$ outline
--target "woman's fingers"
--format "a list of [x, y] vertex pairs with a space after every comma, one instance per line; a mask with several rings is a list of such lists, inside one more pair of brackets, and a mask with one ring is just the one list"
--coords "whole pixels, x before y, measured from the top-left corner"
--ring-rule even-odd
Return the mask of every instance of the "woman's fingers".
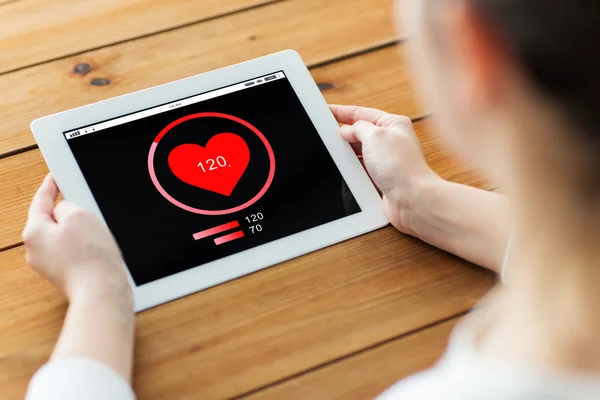
[[352, 144], [359, 144], [360, 140], [356, 137], [354, 127], [349, 125], [345, 125], [340, 128], [340, 135], [341, 135], [343, 139]]
[[350, 143], [363, 143], [369, 139], [379, 128], [371, 123], [362, 120], [355, 123], [351, 126], [345, 125], [340, 128], [340, 133], [343, 138]]
[[29, 219], [37, 219], [52, 220], [52, 212], [54, 207], [54, 203], [58, 195], [58, 188], [52, 176], [48, 174], [35, 194], [29, 209]]
[[361, 156], [362, 154], [362, 148], [363, 146], [360, 140], [359, 141], [355, 134], [355, 130], [353, 126], [344, 125], [340, 129], [340, 133], [343, 139], [349, 142], [354, 151], [356, 155]]
[[376, 134], [378, 130], [382, 130], [381, 128], [369, 122], [363, 121], [362, 120], [357, 122], [351, 127], [353, 136], [360, 142], [364, 144], [370, 140]]
[[54, 203], [58, 195], [58, 189], [51, 175], [48, 174], [35, 194], [29, 209], [27, 222], [23, 232], [23, 240], [27, 245], [31, 245], [37, 243], [41, 237], [54, 222], [52, 215]]
[[380, 127], [386, 128], [394, 126], [400, 126], [404, 127], [412, 125], [411, 120], [405, 116], [390, 114], [383, 111], [371, 108], [352, 106], [330, 105], [331, 110], [339, 123], [349, 125], [353, 125], [360, 121], [364, 121]]
[[72, 203], [68, 201], [64, 201], [59, 202], [54, 209], [54, 216], [56, 220], [59, 224], [64, 223], [67, 218], [72, 214], [73, 214], [81, 209]]
[[361, 120], [376, 124], [379, 119], [383, 117], [386, 113], [380, 110], [369, 108], [354, 106], [330, 105], [330, 108], [338, 122], [342, 124], [351, 125]]

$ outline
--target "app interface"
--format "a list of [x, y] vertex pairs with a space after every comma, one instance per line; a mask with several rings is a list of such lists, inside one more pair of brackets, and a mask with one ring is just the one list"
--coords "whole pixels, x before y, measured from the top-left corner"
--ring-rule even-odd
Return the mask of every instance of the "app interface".
[[63, 133], [107, 223], [119, 244], [136, 285], [140, 285], [355, 214], [361, 210], [284, 73], [280, 71], [223, 88]]

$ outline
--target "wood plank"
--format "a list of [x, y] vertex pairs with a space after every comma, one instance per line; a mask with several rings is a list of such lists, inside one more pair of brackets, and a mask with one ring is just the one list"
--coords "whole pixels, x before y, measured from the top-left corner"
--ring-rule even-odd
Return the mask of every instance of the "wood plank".
[[48, 169], [38, 149], [0, 160], [0, 184], [2, 200], [0, 204], [0, 244], [0, 249], [13, 245], [21, 241], [21, 233], [26, 220], [28, 205], [44, 176], [48, 173]]
[[448, 338], [458, 319], [449, 321], [385, 344], [332, 364], [243, 398], [247, 400], [262, 400], [329, 399], [360, 400], [374, 398], [399, 380], [428, 368], [432, 366], [443, 353], [448, 342]]
[[[322, 0], [290, 0], [233, 15], [67, 58], [0, 76], [0, 156], [35, 144], [28, 125], [35, 118], [190, 76], [292, 47], [299, 51], [310, 66], [394, 40], [397, 36], [393, 26], [391, 12], [393, 0], [328, 0], [325, 7]], [[74, 68], [81, 64], [88, 64], [92, 70], [84, 74], [75, 73]], [[110, 85], [96, 86], [91, 83], [97, 78], [106, 78]], [[360, 23], [354, 22], [359, 14], [361, 19]]]
[[[392, 47], [323, 67], [312, 70], [315, 80], [328, 89], [324, 90], [324, 95], [329, 102], [347, 104], [361, 104], [415, 117], [423, 114], [409, 85], [404, 65], [404, 56], [397, 48]], [[0, 215], [0, 226], [4, 227], [0, 233], [0, 248], [12, 245], [20, 241], [20, 234], [25, 222], [28, 204], [35, 190], [48, 171], [38, 150], [9, 157], [0, 160], [0, 185], [3, 189], [3, 200]], [[489, 189], [488, 183], [465, 168], [431, 132], [424, 123], [418, 123], [417, 130], [422, 142], [424, 152], [430, 164], [444, 178]]]
[[[401, 234], [390, 227], [204, 291], [137, 315], [137, 335], [135, 385], [139, 399], [173, 399], [224, 398], [242, 394], [419, 328], [469, 309], [494, 283], [493, 275]], [[23, 247], [0, 253], [0, 275], [4, 284], [0, 296], [0, 385], [6, 398], [21, 398], [31, 375], [49, 356], [59, 331], [66, 306], [51, 287], [28, 269], [24, 262]]]
[[404, 43], [375, 51], [322, 67], [311, 70], [313, 77], [330, 103], [339, 104], [355, 103], [368, 107], [380, 108], [392, 113], [405, 115], [413, 119], [432, 113], [426, 106], [421, 105], [411, 84], [411, 77], [406, 57]]
[[0, 73], [21, 68], [114, 43], [154, 33], [262, 4], [270, 3], [274, 0], [101, 0], [29, 0], [6, 4], [0, 11]]

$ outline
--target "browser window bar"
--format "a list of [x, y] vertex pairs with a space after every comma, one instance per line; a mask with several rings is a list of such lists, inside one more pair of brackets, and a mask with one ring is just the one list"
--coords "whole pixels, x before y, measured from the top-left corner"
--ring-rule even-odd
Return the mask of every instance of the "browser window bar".
[[197, 103], [260, 85], [270, 83], [286, 77], [282, 71], [270, 74], [237, 84], [188, 98], [152, 108], [128, 115], [78, 129], [66, 132], [64, 134], [67, 140], [78, 138], [78, 137], [93, 133], [119, 125], [158, 114], [188, 105]]

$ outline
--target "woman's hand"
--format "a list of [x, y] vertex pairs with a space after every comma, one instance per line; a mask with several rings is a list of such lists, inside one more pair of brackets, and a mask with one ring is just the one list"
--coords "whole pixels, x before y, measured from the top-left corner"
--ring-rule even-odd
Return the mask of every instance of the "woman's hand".
[[66, 201], [61, 201], [54, 205], [58, 195], [58, 189], [51, 175], [48, 175], [33, 198], [29, 211], [27, 224], [23, 233], [23, 239], [25, 243], [27, 262], [39, 273], [44, 276], [71, 301], [78, 293], [88, 291], [102, 291], [108, 294], [118, 294], [122, 297], [131, 297], [131, 292], [120, 251], [112, 235], [104, 224], [90, 212]]
[[331, 109], [339, 122], [346, 125], [341, 127], [341, 134], [352, 146], [358, 155], [362, 155], [365, 166], [372, 179], [382, 193], [385, 213], [395, 227], [401, 231], [472, 262], [498, 272], [501, 268], [511, 227], [508, 204], [504, 196], [443, 180], [429, 168], [425, 160], [411, 122], [408, 118], [390, 114], [375, 109], [332, 105]]
[[35, 195], [30, 206], [27, 225], [23, 233], [27, 262], [37, 271], [57, 287], [69, 299], [69, 307], [60, 337], [52, 355], [52, 360], [67, 358], [86, 358], [98, 361], [112, 368], [126, 379], [130, 380], [132, 367], [134, 331], [133, 296], [119, 248], [107, 227], [90, 212], [63, 200], [54, 206], [59, 191], [52, 177], [48, 175]]
[[395, 227], [405, 233], [414, 234], [405, 213], [412, 205], [416, 189], [423, 183], [441, 180], [438, 176], [427, 164], [422, 153], [419, 142], [410, 119], [403, 116], [388, 114], [382, 111], [363, 107], [330, 105], [331, 109], [339, 123], [344, 124], [341, 128], [341, 136], [351, 144], [358, 156], [362, 156], [365, 167], [371, 178], [382, 194], [386, 216]]

